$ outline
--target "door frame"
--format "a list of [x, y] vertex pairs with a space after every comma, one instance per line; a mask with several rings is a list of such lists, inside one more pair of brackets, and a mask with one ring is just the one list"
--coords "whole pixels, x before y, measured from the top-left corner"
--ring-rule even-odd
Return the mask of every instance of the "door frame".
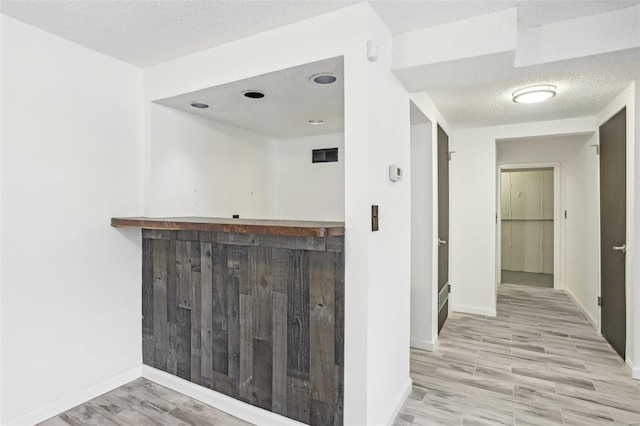
[[561, 187], [562, 172], [560, 162], [550, 162], [548, 163], [529, 163], [501, 164], [497, 166], [496, 183], [496, 215], [496, 289], [501, 280], [501, 224], [500, 220], [501, 216], [501, 174], [503, 170], [547, 168], [552, 168], [554, 176], [554, 270], [553, 288], [559, 290], [564, 289], [564, 243], [563, 239], [564, 233], [564, 223], [562, 215], [564, 208], [564, 194], [561, 193], [562, 185]]

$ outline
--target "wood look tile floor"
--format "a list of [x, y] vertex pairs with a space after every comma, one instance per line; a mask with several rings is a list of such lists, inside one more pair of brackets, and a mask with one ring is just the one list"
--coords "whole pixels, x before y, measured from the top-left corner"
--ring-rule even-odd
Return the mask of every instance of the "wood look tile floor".
[[130, 426], [173, 426], [188, 425], [199, 426], [209, 425], [242, 426], [251, 424], [179, 393], [145, 379], [141, 378], [67, 411], [40, 424], [40, 426], [79, 426], [90, 425], [111, 426], [115, 425]]
[[606, 424], [627, 425], [640, 425], [640, 382], [632, 379], [629, 370], [605, 340], [598, 335], [569, 296], [558, 290], [500, 283], [498, 290], [497, 318], [454, 313], [447, 320], [440, 335], [440, 343], [435, 353], [411, 349], [411, 376], [413, 380], [413, 390], [395, 421], [393, 426], [424, 425], [573, 425], [585, 426]]

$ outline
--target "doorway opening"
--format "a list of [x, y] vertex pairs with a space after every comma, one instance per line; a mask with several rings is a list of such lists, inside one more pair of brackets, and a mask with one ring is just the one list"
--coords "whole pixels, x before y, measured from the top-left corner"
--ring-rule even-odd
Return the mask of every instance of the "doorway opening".
[[554, 171], [552, 167], [542, 168], [505, 168], [500, 171], [500, 192], [501, 262], [500, 283], [524, 285], [539, 287], [553, 288], [554, 276]]

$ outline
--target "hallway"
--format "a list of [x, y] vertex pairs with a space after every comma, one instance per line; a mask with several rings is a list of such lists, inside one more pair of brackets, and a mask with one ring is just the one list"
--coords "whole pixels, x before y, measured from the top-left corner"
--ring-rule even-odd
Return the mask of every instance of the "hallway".
[[394, 426], [423, 425], [555, 425], [640, 424], [640, 381], [631, 380], [628, 369], [604, 339], [597, 334], [570, 297], [561, 291], [501, 283], [498, 288], [497, 318], [455, 313], [450, 316], [442, 331], [438, 348], [434, 353], [411, 349], [411, 372], [413, 390], [395, 421]]

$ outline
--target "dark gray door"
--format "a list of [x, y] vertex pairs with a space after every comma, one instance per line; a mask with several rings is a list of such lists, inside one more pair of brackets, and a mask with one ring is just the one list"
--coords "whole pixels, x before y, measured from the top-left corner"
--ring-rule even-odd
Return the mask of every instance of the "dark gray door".
[[623, 109], [599, 128], [600, 148], [600, 187], [601, 239], [601, 301], [602, 334], [623, 359], [625, 358], [626, 336], [625, 264], [626, 216], [626, 109]]
[[439, 125], [437, 138], [438, 148], [438, 252], [438, 319], [438, 333], [440, 331], [445, 322], [448, 315], [448, 291], [449, 241], [449, 145], [448, 136]]

